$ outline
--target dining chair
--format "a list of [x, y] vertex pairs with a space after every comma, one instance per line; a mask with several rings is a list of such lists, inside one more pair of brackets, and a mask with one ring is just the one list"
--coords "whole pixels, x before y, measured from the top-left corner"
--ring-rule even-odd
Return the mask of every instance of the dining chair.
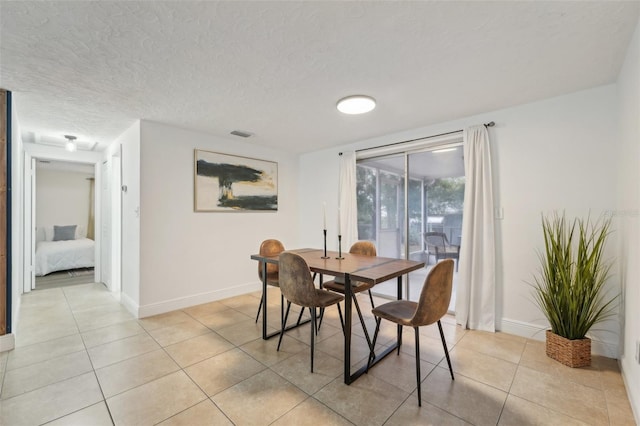
[[[285, 251], [284, 245], [278, 239], [267, 239], [262, 242], [260, 246], [259, 253], [262, 256], [275, 256]], [[280, 287], [279, 282], [279, 266], [276, 264], [267, 263], [267, 284], [276, 287]], [[263, 265], [259, 261], [258, 266], [258, 273], [261, 283], [263, 279]], [[264, 297], [261, 297], [259, 306], [255, 321], [257, 323], [264, 301]], [[282, 302], [282, 295], [281, 300]]]
[[300, 256], [294, 253], [285, 251], [279, 255], [280, 275], [280, 289], [284, 297], [287, 301], [287, 310], [282, 322], [282, 327], [278, 343], [277, 350], [279, 351], [286, 328], [287, 319], [291, 303], [301, 306], [303, 308], [309, 308], [311, 313], [311, 336], [310, 340], [311, 352], [311, 371], [313, 374], [314, 360], [314, 346], [317, 316], [316, 309], [319, 308], [323, 309], [329, 306], [336, 304], [344, 300], [344, 296], [328, 291], [316, 288], [307, 262]]
[[389, 302], [375, 308], [371, 311], [376, 318], [376, 327], [372, 347], [367, 366], [367, 370], [375, 358], [374, 350], [380, 327], [381, 320], [385, 319], [399, 325], [398, 356], [400, 352], [400, 348], [402, 341], [402, 326], [412, 326], [415, 330], [416, 364], [416, 372], [418, 396], [418, 405], [421, 406], [421, 383], [420, 362], [419, 327], [433, 324], [437, 322], [444, 350], [452, 380], [454, 380], [454, 376], [447, 346], [440, 319], [447, 313], [452, 291], [453, 273], [454, 260], [450, 259], [445, 259], [436, 264], [426, 277], [418, 302], [406, 300], [400, 300]]
[[[372, 308], [375, 308], [374, 302], [371, 291], [373, 284], [355, 281], [351, 281], [352, 299], [363, 328], [367, 342], [371, 345], [371, 341], [365, 323], [362, 313], [357, 300], [357, 293], [368, 291], [369, 296]], [[377, 256], [376, 245], [370, 241], [358, 241], [350, 247], [349, 253], [370, 256]], [[345, 289], [344, 278], [336, 277], [335, 279], [322, 283], [322, 288], [343, 294], [345, 294]], [[339, 304], [337, 309], [340, 309]]]

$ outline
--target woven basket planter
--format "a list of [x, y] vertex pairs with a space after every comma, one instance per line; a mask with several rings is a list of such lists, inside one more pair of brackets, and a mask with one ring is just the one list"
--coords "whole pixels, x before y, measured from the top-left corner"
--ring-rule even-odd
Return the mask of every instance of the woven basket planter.
[[590, 366], [591, 362], [591, 340], [588, 338], [572, 340], [567, 339], [547, 330], [546, 333], [546, 352], [547, 356], [560, 362], [561, 363], [570, 367], [583, 367]]

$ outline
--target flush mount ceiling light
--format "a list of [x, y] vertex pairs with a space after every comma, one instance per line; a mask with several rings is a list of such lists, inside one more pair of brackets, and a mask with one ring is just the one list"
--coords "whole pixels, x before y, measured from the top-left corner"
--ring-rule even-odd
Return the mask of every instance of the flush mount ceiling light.
[[375, 99], [369, 96], [363, 95], [353, 95], [344, 98], [338, 101], [337, 105], [337, 109], [341, 112], [345, 114], [361, 114], [369, 112], [375, 108], [376, 104]]
[[67, 140], [65, 147], [66, 151], [73, 152], [77, 150], [77, 145], [75, 141], [77, 138], [76, 136], [68, 135], [64, 135], [64, 136]]

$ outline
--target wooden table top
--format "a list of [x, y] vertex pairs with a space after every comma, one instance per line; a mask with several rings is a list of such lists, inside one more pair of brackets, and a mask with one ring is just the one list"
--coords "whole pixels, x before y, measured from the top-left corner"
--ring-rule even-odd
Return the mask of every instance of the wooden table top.
[[[304, 248], [287, 251], [298, 254], [305, 259], [311, 271], [323, 274], [345, 277], [346, 273], [353, 280], [377, 284], [419, 269], [425, 266], [425, 262], [374, 256], [370, 256], [347, 253], [342, 253], [343, 259], [337, 259], [339, 252], [327, 251], [328, 259], [323, 259], [323, 249]], [[269, 263], [278, 263], [278, 256], [263, 256], [256, 254], [251, 256], [252, 259]]]

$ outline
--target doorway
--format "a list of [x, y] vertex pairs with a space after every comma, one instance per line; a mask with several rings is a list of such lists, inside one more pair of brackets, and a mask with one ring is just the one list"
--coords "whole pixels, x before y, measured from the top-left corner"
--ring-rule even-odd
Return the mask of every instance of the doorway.
[[[77, 152], [71, 153], [59, 148], [55, 147], [31, 143], [24, 143], [24, 164], [22, 176], [23, 206], [22, 204], [23, 219], [22, 234], [23, 248], [21, 266], [23, 272], [22, 293], [27, 293], [35, 288], [36, 260], [37, 220], [36, 214], [37, 204], [36, 196], [37, 174], [37, 161], [43, 160], [45, 161], [66, 163], [73, 165], [83, 165], [93, 170], [95, 181], [95, 189], [99, 189], [102, 177], [98, 165], [102, 156], [100, 152]], [[93, 236], [94, 242], [94, 275], [90, 276], [87, 282], [99, 282], [100, 266], [101, 236], [99, 232]], [[101, 201], [99, 196], [94, 196], [93, 209], [95, 214], [94, 219], [95, 224], [100, 224], [102, 219], [101, 208]], [[53, 231], [53, 225], [81, 225], [79, 218], [77, 223], [58, 223], [48, 224]], [[60, 203], [54, 198], [52, 204], [58, 208]], [[88, 229], [88, 215], [84, 221]]]
[[95, 189], [95, 166], [89, 163], [73, 163], [40, 158], [35, 160], [36, 165], [33, 174], [35, 194], [32, 208], [35, 212], [35, 249], [33, 261], [35, 279], [32, 284], [32, 290], [38, 290], [90, 283], [95, 282], [95, 203], [94, 199]]
[[[370, 158], [358, 159], [357, 167], [358, 238], [375, 242], [380, 256], [425, 261], [426, 267], [408, 275], [405, 280], [404, 296], [410, 300], [417, 300], [427, 274], [440, 257], [429, 238], [436, 233], [452, 251], [448, 255], [457, 263], [459, 259], [455, 254], [455, 247], [459, 248], [462, 243], [461, 233], [464, 192], [464, 167], [462, 145], [458, 142], [430, 148], [425, 148]], [[376, 285], [374, 293], [380, 297], [395, 298], [397, 294], [396, 281]], [[455, 307], [455, 288], [458, 274], [454, 272], [454, 289], [449, 309], [453, 312]]]

